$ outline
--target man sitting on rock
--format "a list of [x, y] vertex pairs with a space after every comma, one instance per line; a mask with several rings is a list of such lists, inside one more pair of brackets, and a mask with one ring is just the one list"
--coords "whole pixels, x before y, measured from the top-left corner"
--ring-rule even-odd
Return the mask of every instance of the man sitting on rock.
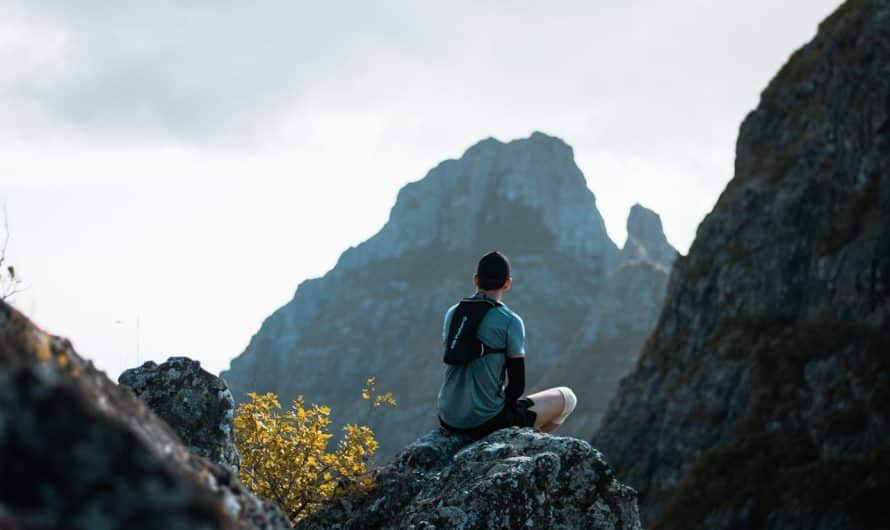
[[443, 329], [446, 368], [445, 379], [438, 394], [437, 406], [440, 424], [450, 431], [466, 434], [475, 441], [498, 429], [512, 426], [533, 427], [550, 433], [560, 426], [576, 405], [576, 395], [567, 387], [555, 387], [523, 397], [525, 377], [524, 369], [525, 333], [522, 319], [501, 302], [503, 294], [511, 288], [510, 263], [501, 252], [492, 252], [480, 258], [473, 281], [477, 290], [474, 296], [461, 301], [446, 312]]

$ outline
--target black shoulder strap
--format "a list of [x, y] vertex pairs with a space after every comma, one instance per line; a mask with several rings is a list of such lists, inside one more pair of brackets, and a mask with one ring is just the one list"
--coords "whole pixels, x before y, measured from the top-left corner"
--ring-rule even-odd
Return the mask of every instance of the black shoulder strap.
[[463, 365], [488, 353], [506, 353], [506, 348], [497, 349], [489, 347], [477, 339], [478, 328], [482, 320], [491, 309], [503, 305], [495, 300], [478, 297], [462, 299], [455, 309], [451, 318], [445, 345], [444, 362], [453, 365]]

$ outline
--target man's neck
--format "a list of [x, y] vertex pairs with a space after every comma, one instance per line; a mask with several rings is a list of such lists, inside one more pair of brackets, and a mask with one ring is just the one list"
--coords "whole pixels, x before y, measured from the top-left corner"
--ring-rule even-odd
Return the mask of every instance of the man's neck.
[[481, 294], [487, 297], [495, 300], [499, 302], [501, 301], [503, 294], [503, 290], [487, 291], [488, 290], [477, 289], [477, 294]]

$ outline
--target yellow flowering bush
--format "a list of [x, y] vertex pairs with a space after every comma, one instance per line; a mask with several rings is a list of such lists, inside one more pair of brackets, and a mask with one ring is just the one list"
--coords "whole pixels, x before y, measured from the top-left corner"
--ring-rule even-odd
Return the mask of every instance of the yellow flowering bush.
[[376, 388], [376, 377], [367, 378], [366, 384], [366, 388], [363, 388], [361, 395], [362, 399], [369, 401], [370, 407], [373, 409], [385, 405], [396, 406], [396, 401], [390, 391], [383, 394], [378, 394]]
[[[237, 445], [241, 454], [240, 478], [243, 484], [259, 495], [275, 501], [295, 523], [333, 496], [361, 492], [373, 485], [366, 464], [379, 446], [370, 427], [360, 425], [347, 425], [343, 428], [344, 434], [333, 452], [328, 452], [328, 444], [332, 434], [328, 432], [330, 407], [314, 405], [306, 406], [302, 396], [296, 397], [288, 409], [283, 409], [274, 393], [259, 394], [249, 393], [249, 401], [239, 406], [234, 420]], [[391, 393], [378, 396], [374, 387], [374, 378], [370, 378], [361, 396], [375, 408], [385, 404], [396, 405]]]

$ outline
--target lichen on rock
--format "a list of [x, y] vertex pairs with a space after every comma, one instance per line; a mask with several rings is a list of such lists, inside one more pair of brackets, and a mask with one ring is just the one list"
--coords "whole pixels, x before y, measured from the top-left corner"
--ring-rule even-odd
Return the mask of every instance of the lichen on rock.
[[296, 527], [303, 529], [391, 529], [402, 528], [425, 529], [483, 529], [544, 528], [555, 529], [640, 530], [635, 491], [617, 481], [602, 454], [583, 440], [546, 434], [531, 429], [507, 428], [476, 442], [440, 429], [428, 433], [399, 453], [392, 462], [375, 472], [376, 488], [361, 499], [343, 499], [301, 521]]
[[76, 353], [68, 340], [45, 333], [7, 303], [0, 301], [0, 502], [0, 528], [93, 530], [101, 528], [135, 528], [173, 530], [224, 529], [273, 530], [291, 527], [278, 508], [247, 491], [229, 468], [218, 465], [190, 451], [180, 440], [176, 433], [141, 401], [117, 385]]
[[121, 385], [127, 387], [159, 416], [170, 425], [192, 452], [220, 464], [228, 466], [237, 474], [240, 463], [240, 457], [234, 438], [233, 424], [235, 405], [232, 395], [224, 381], [201, 368], [199, 362], [185, 357], [170, 357], [167, 361], [159, 365], [150, 360], [139, 367], [125, 370], [118, 379]]
[[814, 39], [794, 53], [763, 92], [758, 107], [746, 117], [739, 131], [734, 177], [699, 227], [688, 254], [676, 260], [662, 311], [634, 371], [624, 379], [593, 442], [607, 453], [621, 476], [639, 491], [645, 524], [656, 530], [761, 528], [790, 530], [890, 529], [884, 502], [890, 491], [890, 155], [890, 0], [849, 0], [824, 21]]

